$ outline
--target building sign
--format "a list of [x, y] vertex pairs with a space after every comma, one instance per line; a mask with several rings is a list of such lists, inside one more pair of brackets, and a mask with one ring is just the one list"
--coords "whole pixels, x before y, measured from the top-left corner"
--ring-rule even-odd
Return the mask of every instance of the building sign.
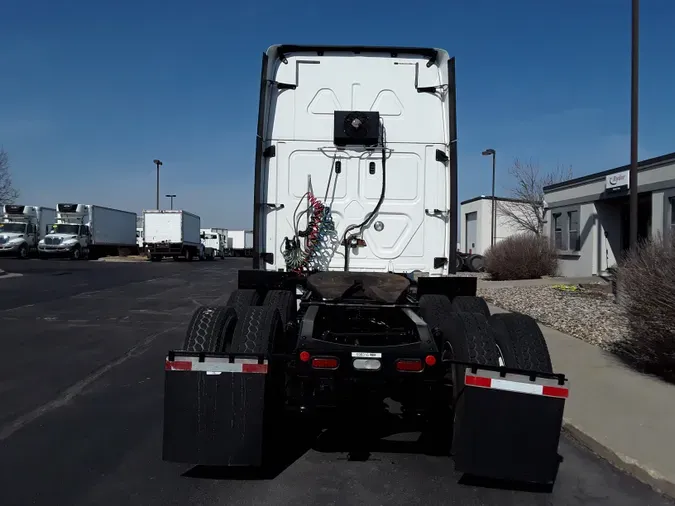
[[613, 191], [624, 190], [629, 188], [629, 179], [630, 171], [625, 171], [617, 173], [606, 176], [606, 184], [605, 186], [607, 191]]

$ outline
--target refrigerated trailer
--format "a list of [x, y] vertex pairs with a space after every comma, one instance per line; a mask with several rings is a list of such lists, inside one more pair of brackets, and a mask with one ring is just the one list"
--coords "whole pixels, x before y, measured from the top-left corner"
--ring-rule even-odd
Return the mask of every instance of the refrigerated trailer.
[[56, 221], [48, 225], [48, 231], [46, 235], [38, 244], [38, 253], [42, 259], [55, 256], [68, 256], [74, 259], [95, 259], [103, 256], [131, 254], [136, 254], [138, 250], [136, 239], [136, 213], [91, 204], [59, 203], [56, 207]]
[[569, 379], [553, 370], [546, 343], [536, 321], [522, 313], [492, 314], [484, 299], [476, 296], [477, 279], [456, 276], [457, 211], [457, 151], [454, 59], [440, 48], [276, 45], [263, 54], [255, 167], [253, 269], [238, 272], [238, 285], [225, 305], [198, 307], [190, 321], [182, 348], [168, 351], [165, 361], [163, 459], [171, 461], [218, 466], [274, 466], [280, 442], [289, 440], [288, 418], [311, 420], [316, 427], [351, 429], [349, 442], [375, 439], [397, 432], [420, 431], [420, 447], [453, 458], [456, 470], [473, 476], [553, 485], [560, 462], [558, 448]]
[[163, 257], [171, 257], [175, 260], [182, 259], [190, 261], [195, 257], [199, 257], [203, 248], [200, 235], [200, 217], [184, 210], [144, 210], [144, 245], [148, 258], [153, 261], [161, 261]]
[[37, 254], [38, 244], [41, 238], [45, 236], [47, 231], [47, 224], [55, 222], [56, 212], [53, 208], [45, 207], [7, 204], [2, 206], [2, 216], [0, 222], [0, 255], [13, 255], [22, 259], [28, 258], [30, 255]]

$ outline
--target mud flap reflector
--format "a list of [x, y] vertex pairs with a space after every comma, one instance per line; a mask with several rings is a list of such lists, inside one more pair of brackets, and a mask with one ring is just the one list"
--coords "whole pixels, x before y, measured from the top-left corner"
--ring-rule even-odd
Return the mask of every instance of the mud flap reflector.
[[453, 452], [457, 471], [476, 476], [520, 482], [551, 484], [555, 481], [560, 461], [558, 446], [562, 426], [565, 401], [569, 394], [568, 383], [561, 385], [558, 379], [500, 372], [496, 370], [472, 370], [468, 368], [465, 372], [465, 387], [460, 391], [456, 405], [453, 441]]
[[262, 462], [264, 408], [266, 379], [268, 375], [268, 362], [252, 358], [233, 358], [229, 356], [209, 356], [200, 358], [197, 353], [181, 355], [178, 351], [165, 361], [164, 421], [163, 434], [163, 459], [168, 461], [207, 465], [236, 466], [260, 466]]

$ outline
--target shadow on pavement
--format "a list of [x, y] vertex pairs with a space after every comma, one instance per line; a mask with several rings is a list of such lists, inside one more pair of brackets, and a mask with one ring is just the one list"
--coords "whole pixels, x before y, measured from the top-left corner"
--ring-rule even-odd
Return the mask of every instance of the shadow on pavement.
[[235, 467], [198, 465], [183, 473], [182, 477], [216, 480], [270, 480], [275, 478], [292, 465], [307, 452], [311, 449], [319, 433], [318, 429], [304, 425], [295, 425], [293, 430], [289, 430], [288, 435], [275, 451], [273, 460], [267, 466], [262, 468], [258, 467], [240, 466]]

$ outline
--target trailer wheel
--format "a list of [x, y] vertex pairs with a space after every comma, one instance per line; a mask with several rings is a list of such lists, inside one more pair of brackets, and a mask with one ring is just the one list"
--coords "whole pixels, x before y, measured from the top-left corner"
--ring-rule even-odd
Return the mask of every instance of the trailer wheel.
[[200, 352], [224, 352], [231, 341], [234, 331], [237, 318], [236, 312], [232, 308], [226, 307], [218, 307], [202, 306], [194, 312], [188, 328], [183, 348], [185, 351]]
[[260, 294], [254, 289], [236, 289], [230, 296], [226, 305], [234, 308], [239, 318], [242, 318], [244, 311], [250, 306], [258, 306], [260, 303]]
[[[504, 351], [501, 343], [509, 343], [505, 346], [510, 348], [513, 355], [511, 361], [515, 362], [515, 367], [526, 370], [547, 373], [554, 373], [548, 348], [542, 332], [535, 320], [529, 316], [519, 313], [500, 313], [490, 316], [489, 321], [490, 326], [494, 329], [496, 338], [503, 353]], [[509, 366], [506, 355], [505, 358], [506, 365]]]
[[490, 312], [486, 302], [482, 297], [472, 296], [455, 296], [451, 303], [452, 311], [457, 313], [461, 312], [478, 313], [482, 314], [486, 319], [490, 317]]

